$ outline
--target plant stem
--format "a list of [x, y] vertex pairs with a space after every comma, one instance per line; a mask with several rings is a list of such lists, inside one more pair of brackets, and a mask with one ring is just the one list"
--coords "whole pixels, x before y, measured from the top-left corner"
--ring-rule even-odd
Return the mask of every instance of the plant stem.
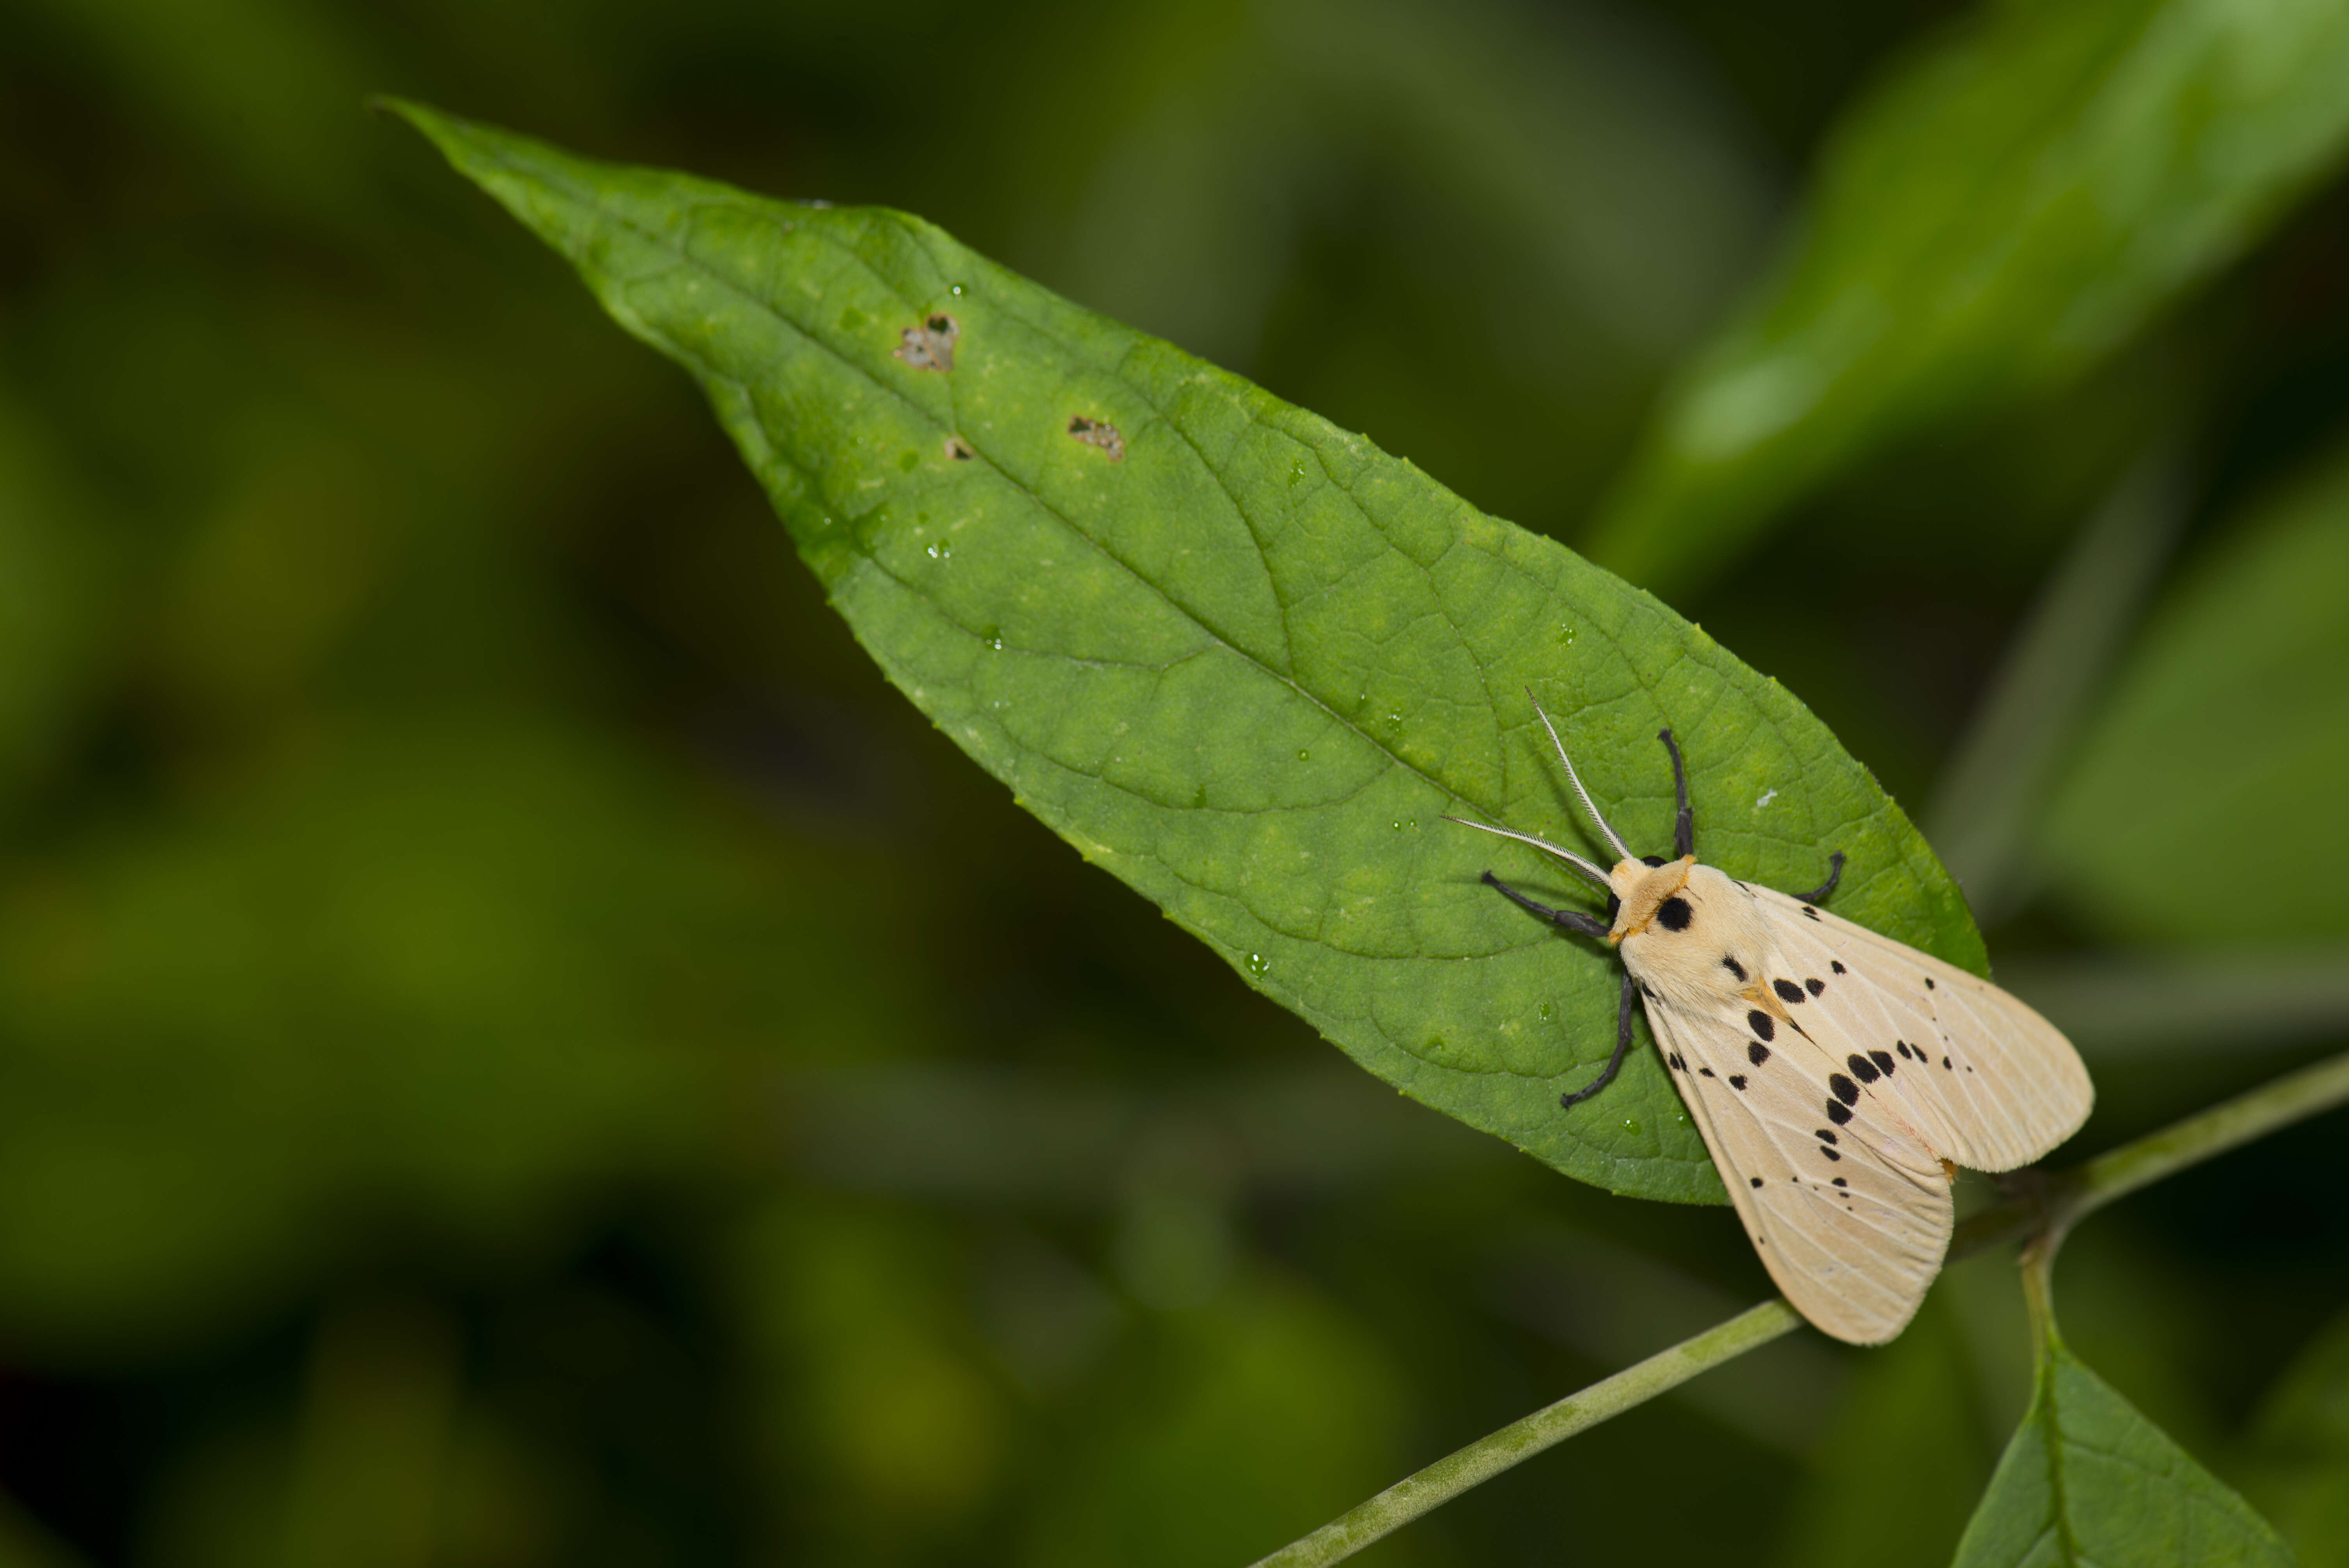
[[[1772, 1299], [1503, 1428], [1407, 1477], [1323, 1527], [1260, 1560], [1254, 1568], [1314, 1568], [1340, 1561], [1453, 1498], [1564, 1439], [1661, 1394], [1701, 1373], [1790, 1332], [1803, 1321], [1783, 1299]], [[2037, 1310], [2044, 1307], [2047, 1269], [2064, 1231], [2082, 1217], [2158, 1180], [2349, 1100], [2349, 1052], [2261, 1087], [2060, 1173], [2023, 1172], [2023, 1191], [1959, 1226], [1948, 1253], [1950, 1262], [2011, 1240], [2033, 1238]]]
[[1803, 1320], [1783, 1300], [1775, 1298], [1505, 1427], [1407, 1477], [1317, 1531], [1261, 1559], [1255, 1568], [1315, 1568], [1350, 1556], [1404, 1524], [1521, 1461], [1622, 1411], [1651, 1399], [1702, 1372], [1799, 1327]]
[[2096, 1157], [2060, 1177], [2049, 1205], [2065, 1225], [2167, 1176], [2349, 1100], [2349, 1052], [2283, 1077], [2157, 1132]]

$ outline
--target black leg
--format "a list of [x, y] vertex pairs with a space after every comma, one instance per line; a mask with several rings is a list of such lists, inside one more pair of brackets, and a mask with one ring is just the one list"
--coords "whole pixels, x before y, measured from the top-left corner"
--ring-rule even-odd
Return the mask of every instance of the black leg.
[[1487, 871], [1483, 874], [1482, 881], [1498, 891], [1524, 909], [1538, 917], [1561, 927], [1602, 939], [1609, 934], [1609, 926], [1593, 916], [1579, 912], [1554, 909], [1527, 898]]
[[1618, 1037], [1614, 1051], [1599, 1077], [1587, 1088], [1560, 1096], [1561, 1108], [1568, 1108], [1599, 1094], [1618, 1075], [1631, 1043], [1633, 1012], [1637, 992], [1635, 982], [1627, 970], [1623, 975], [1619, 1006]]
[[1659, 737], [1667, 749], [1671, 758], [1675, 779], [1677, 807], [1674, 829], [1674, 853], [1677, 858], [1693, 855], [1694, 826], [1683, 762], [1671, 730], [1668, 727], [1659, 732]]
[[1798, 895], [1799, 901], [1805, 903], [1815, 904], [1826, 902], [1837, 886], [1847, 858], [1842, 851], [1831, 851], [1831, 869], [1829, 876], [1820, 887], [1807, 893]]

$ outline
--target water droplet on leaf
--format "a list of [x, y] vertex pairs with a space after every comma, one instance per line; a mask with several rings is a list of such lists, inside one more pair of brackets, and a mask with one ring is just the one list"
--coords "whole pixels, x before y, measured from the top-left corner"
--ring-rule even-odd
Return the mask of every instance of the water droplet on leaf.
[[1259, 954], [1250, 953], [1245, 962], [1246, 970], [1252, 979], [1262, 979], [1268, 971], [1270, 961]]
[[982, 644], [991, 650], [999, 651], [1003, 645], [1003, 640], [999, 627], [991, 624], [980, 628], [979, 636]]
[[1554, 1012], [1553, 1004], [1545, 1001], [1537, 1006], [1537, 1016], [1541, 1019], [1546, 1021], [1551, 1019]]

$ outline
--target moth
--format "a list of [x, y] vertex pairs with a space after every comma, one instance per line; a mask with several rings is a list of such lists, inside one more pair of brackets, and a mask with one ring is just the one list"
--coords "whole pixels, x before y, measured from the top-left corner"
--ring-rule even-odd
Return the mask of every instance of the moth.
[[1675, 777], [1674, 859], [1633, 855], [1592, 802], [1547, 714], [1534, 704], [1578, 799], [1618, 858], [1611, 872], [1533, 834], [1447, 819], [1537, 848], [1606, 890], [1609, 919], [1540, 904], [1486, 871], [1482, 879], [1535, 917], [1613, 947], [1624, 963], [1613, 1055], [1594, 1083], [1560, 1098], [1568, 1108], [1598, 1093], [1617, 1076], [1631, 1043], [1634, 998], [1640, 999], [1661, 1058], [1713, 1157], [1757, 1253], [1787, 1300], [1819, 1329], [1852, 1344], [1882, 1344], [1906, 1326], [1940, 1266], [1952, 1230], [1955, 1168], [2005, 1171], [2040, 1159], [2082, 1126], [2094, 1089], [2076, 1051], [2060, 1032], [2015, 996], [1945, 962], [1825, 912], [1846, 862], [1835, 851], [1825, 884], [1799, 897], [1746, 882], [1697, 861], [1686, 770], [1671, 729], [1659, 732]]

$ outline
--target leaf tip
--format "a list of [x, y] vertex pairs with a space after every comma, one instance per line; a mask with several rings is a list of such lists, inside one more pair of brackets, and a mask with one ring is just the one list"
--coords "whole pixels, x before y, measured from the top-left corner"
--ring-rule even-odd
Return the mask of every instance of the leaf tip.
[[448, 123], [450, 117], [424, 104], [395, 94], [370, 94], [364, 101], [364, 107], [373, 115], [404, 120], [429, 138], [438, 140], [437, 131]]
[[475, 165], [488, 156], [501, 140], [519, 140], [482, 124], [418, 101], [389, 94], [370, 96], [366, 104], [373, 113], [404, 120], [430, 142], [458, 170], [478, 180], [481, 176]]

